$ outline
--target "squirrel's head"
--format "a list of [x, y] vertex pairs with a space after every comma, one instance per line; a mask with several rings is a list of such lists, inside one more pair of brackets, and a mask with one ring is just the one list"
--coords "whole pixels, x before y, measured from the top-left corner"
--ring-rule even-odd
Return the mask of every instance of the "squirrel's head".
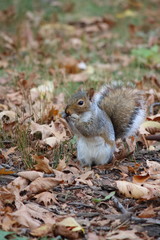
[[86, 92], [84, 91], [78, 91], [76, 94], [72, 95], [70, 99], [68, 101], [65, 111], [66, 117], [71, 115], [74, 114], [80, 114], [85, 112], [89, 110], [90, 108], [90, 102], [89, 97], [88, 97]]

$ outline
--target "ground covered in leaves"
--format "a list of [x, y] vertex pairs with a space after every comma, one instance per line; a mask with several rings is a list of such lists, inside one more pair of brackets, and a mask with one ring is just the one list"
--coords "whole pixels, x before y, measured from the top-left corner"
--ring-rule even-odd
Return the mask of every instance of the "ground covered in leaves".
[[[159, 144], [160, 138], [160, 41], [159, 20], [160, 12], [158, 0], [134, 1], [114, 1], [96, 0], [83, 2], [74, 0], [62, 1], [53, 1], [49, 0], [33, 1], [29, 0], [17, 1], [8, 0], [0, 2], [0, 230], [1, 239], [76, 239], [102, 240], [109, 239], [115, 240], [132, 239], [152, 240], [160, 238], [160, 148]], [[137, 135], [124, 141], [118, 140], [115, 155], [112, 163], [92, 168], [82, 167], [76, 160], [76, 141], [61, 114], [65, 106], [66, 100], [74, 91], [83, 87], [91, 92], [105, 83], [117, 86], [139, 89], [144, 96], [147, 108], [147, 119], [141, 126]]]

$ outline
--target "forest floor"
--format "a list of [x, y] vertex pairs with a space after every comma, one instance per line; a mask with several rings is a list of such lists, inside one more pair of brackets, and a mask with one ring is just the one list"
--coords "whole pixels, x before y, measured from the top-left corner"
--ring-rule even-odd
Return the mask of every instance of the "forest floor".
[[[48, 240], [75, 239], [100, 240], [151, 240], [160, 239], [160, 134], [160, 31], [159, 27], [160, 17], [159, 0], [134, 1], [126, 0], [113, 1], [97, 0], [80, 1], [72, 0], [41, 0], [37, 1], [27, 0], [9, 0], [0, 2], [0, 230], [0, 239], [17, 239], [21, 240], [34, 239]], [[76, 159], [76, 141], [61, 114], [64, 109], [68, 97], [77, 90], [82, 88], [89, 91], [96, 90], [101, 86], [106, 83], [116, 87], [139, 89], [146, 99], [147, 111], [147, 119], [141, 126], [136, 136], [128, 138], [123, 142], [118, 139], [114, 160], [109, 164], [90, 168], [81, 166]]]

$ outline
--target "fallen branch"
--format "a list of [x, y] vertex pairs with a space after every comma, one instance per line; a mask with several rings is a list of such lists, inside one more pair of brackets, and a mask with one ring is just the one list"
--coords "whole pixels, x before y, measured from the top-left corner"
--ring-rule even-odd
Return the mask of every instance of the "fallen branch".
[[147, 140], [151, 140], [160, 141], [160, 134], [154, 134], [156, 135], [151, 135], [145, 136], [146, 141]]

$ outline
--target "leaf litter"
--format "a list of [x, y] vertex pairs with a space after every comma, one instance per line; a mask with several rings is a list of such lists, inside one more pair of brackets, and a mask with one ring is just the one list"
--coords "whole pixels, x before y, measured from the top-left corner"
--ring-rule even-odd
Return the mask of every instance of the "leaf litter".
[[[133, 64], [138, 64], [144, 68], [155, 70], [159, 70], [159, 45], [158, 38], [150, 38], [146, 44], [144, 35], [146, 31], [145, 26], [136, 26], [132, 23], [128, 27], [131, 37], [125, 48], [119, 41], [118, 33], [115, 33], [115, 27], [123, 20], [137, 18], [139, 9], [143, 8], [143, 3], [134, 2], [134, 7], [130, 1], [125, 7], [114, 16], [110, 15], [99, 17], [88, 17], [75, 21], [70, 21], [66, 23], [43, 21], [43, 13], [37, 13], [27, 12], [26, 17], [18, 24], [16, 36], [1, 30], [0, 41], [4, 47], [4, 51], [0, 52], [0, 67], [6, 75], [0, 78], [0, 109], [0, 128], [1, 132], [0, 141], [0, 175], [5, 181], [0, 188], [0, 226], [2, 230], [15, 232], [20, 236], [35, 237], [60, 237], [70, 239], [89, 239], [93, 240], [114, 239], [157, 239], [160, 233], [158, 230], [160, 222], [159, 210], [160, 182], [159, 144], [160, 114], [158, 104], [160, 102], [159, 79], [156, 75], [143, 75], [139, 81], [134, 81], [136, 88], [143, 92], [150, 114], [140, 128], [137, 136], [126, 139], [126, 143], [118, 140], [114, 161], [106, 166], [100, 166], [90, 169], [81, 167], [76, 160], [75, 141], [72, 137], [71, 132], [61, 114], [65, 106], [66, 92], [61, 89], [61, 93], [54, 95], [58, 87], [71, 83], [81, 87], [84, 82], [89, 89], [95, 81], [94, 74], [99, 71], [108, 74], [117, 72], [119, 78], [122, 74], [121, 69], [125, 69]], [[93, 63], [89, 60], [89, 55], [82, 55], [78, 58], [74, 55], [69, 54], [72, 45], [72, 51], [86, 49], [99, 55], [101, 61]], [[13, 67], [12, 59], [16, 58], [18, 64], [23, 60], [26, 65], [31, 62], [34, 66], [32, 72], [20, 71]], [[15, 8], [0, 12], [0, 19], [7, 25], [7, 21], [15, 15]], [[115, 50], [110, 54], [105, 54], [104, 49], [106, 45], [104, 38], [115, 43]], [[48, 79], [42, 81], [40, 69], [43, 65], [48, 73]], [[149, 16], [157, 16], [150, 11], [149, 15], [147, 11], [147, 21], [157, 25]], [[58, 46], [57, 57], [53, 56], [49, 48], [53, 49]], [[16, 82], [16, 86], [6, 86], [12, 79]], [[65, 11], [72, 11], [72, 6], [64, 5]], [[105, 77], [97, 83], [97, 86], [107, 81]], [[57, 2], [59, 9], [63, 5]], [[154, 226], [155, 231], [148, 226]], [[36, 26], [37, 30], [33, 31]]]

